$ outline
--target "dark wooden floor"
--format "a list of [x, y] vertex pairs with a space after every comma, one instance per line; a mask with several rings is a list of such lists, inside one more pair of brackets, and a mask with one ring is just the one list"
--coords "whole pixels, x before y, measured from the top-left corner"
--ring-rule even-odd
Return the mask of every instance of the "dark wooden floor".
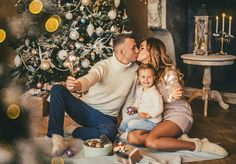
[[[229, 152], [229, 156], [227, 158], [219, 160], [204, 161], [198, 162], [192, 162], [192, 164], [232, 164], [236, 163], [236, 105], [230, 105], [229, 110], [224, 110], [219, 107], [218, 103], [214, 102], [209, 102], [208, 116], [206, 119], [203, 115], [203, 103], [201, 100], [195, 99], [191, 105], [193, 109], [194, 115], [194, 124], [192, 129], [189, 135], [190, 137], [207, 138], [212, 142], [219, 143]], [[47, 130], [48, 117], [36, 118], [40, 119], [37, 128], [33, 128], [34, 132], [38, 135], [45, 135]], [[67, 117], [65, 117], [65, 126], [71, 125], [71, 120]]]
[[196, 162], [192, 162], [192, 164], [235, 164], [236, 162], [236, 105], [231, 105], [230, 103], [230, 107], [229, 110], [225, 110], [221, 109], [217, 102], [211, 102], [209, 103], [208, 112], [208, 116], [206, 119], [203, 115], [203, 102], [200, 100], [195, 99], [192, 103], [191, 105], [193, 109], [194, 115], [194, 124], [189, 136], [194, 137], [202, 138], [206, 137], [207, 138], [212, 142], [219, 143], [229, 152], [229, 156], [227, 158], [219, 160], [215, 160]]

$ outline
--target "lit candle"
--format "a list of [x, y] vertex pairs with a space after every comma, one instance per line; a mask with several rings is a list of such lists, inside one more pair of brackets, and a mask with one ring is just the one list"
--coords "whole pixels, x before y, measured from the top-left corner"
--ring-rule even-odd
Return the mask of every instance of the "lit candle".
[[218, 32], [218, 22], [219, 18], [220, 17], [216, 16], [216, 35]]
[[224, 32], [225, 17], [227, 15], [224, 13], [222, 13], [222, 32]]
[[232, 16], [229, 16], [229, 33], [228, 31], [229, 35], [231, 35], [231, 26], [232, 20]]

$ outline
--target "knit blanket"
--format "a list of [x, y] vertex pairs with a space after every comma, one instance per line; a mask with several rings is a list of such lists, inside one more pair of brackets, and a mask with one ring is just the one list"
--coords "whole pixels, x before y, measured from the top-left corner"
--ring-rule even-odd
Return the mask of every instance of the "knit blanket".
[[[139, 147], [142, 158], [138, 163], [143, 164], [151, 163], [156, 164], [180, 164], [184, 162], [191, 162], [198, 161], [211, 160], [224, 158], [226, 156], [221, 156], [214, 154], [203, 152], [181, 151], [171, 152], [153, 151], [149, 150], [146, 148], [141, 148]], [[64, 154], [60, 157], [64, 160], [65, 163], [75, 163], [75, 164], [79, 163], [94, 164], [94, 163], [99, 164], [113, 164], [118, 163], [115, 155], [85, 158], [83, 154], [83, 141], [79, 139], [75, 139], [71, 137], [67, 137], [66, 139], [69, 143], [71, 149], [75, 154], [74, 156], [70, 158]], [[52, 142], [51, 138], [49, 138], [45, 136], [46, 137], [38, 137], [33, 140], [36, 144], [39, 150], [44, 154], [45, 157], [49, 162], [52, 158], [51, 154], [52, 146]]]

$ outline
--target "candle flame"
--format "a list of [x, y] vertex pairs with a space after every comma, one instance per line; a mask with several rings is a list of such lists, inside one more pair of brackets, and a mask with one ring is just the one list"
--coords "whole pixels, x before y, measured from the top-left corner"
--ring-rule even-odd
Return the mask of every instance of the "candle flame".
[[222, 13], [222, 16], [225, 17], [227, 15], [224, 13]]
[[232, 20], [232, 16], [229, 16], [229, 19]]
[[219, 18], [217, 15], [216, 17], [217, 21]]

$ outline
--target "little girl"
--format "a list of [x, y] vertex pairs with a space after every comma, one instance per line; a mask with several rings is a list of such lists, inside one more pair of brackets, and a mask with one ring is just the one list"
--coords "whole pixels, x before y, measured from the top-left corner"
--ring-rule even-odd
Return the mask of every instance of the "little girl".
[[135, 100], [134, 105], [128, 108], [128, 112], [129, 116], [121, 122], [120, 126], [118, 130], [122, 133], [127, 131], [128, 132], [138, 129], [146, 130], [149, 131], [153, 128], [162, 120], [163, 104], [162, 96], [159, 93], [154, 84], [156, 77], [156, 72], [154, 67], [150, 64], [142, 64], [137, 71], [138, 79], [140, 84], [141, 84], [136, 91], [135, 95]]

